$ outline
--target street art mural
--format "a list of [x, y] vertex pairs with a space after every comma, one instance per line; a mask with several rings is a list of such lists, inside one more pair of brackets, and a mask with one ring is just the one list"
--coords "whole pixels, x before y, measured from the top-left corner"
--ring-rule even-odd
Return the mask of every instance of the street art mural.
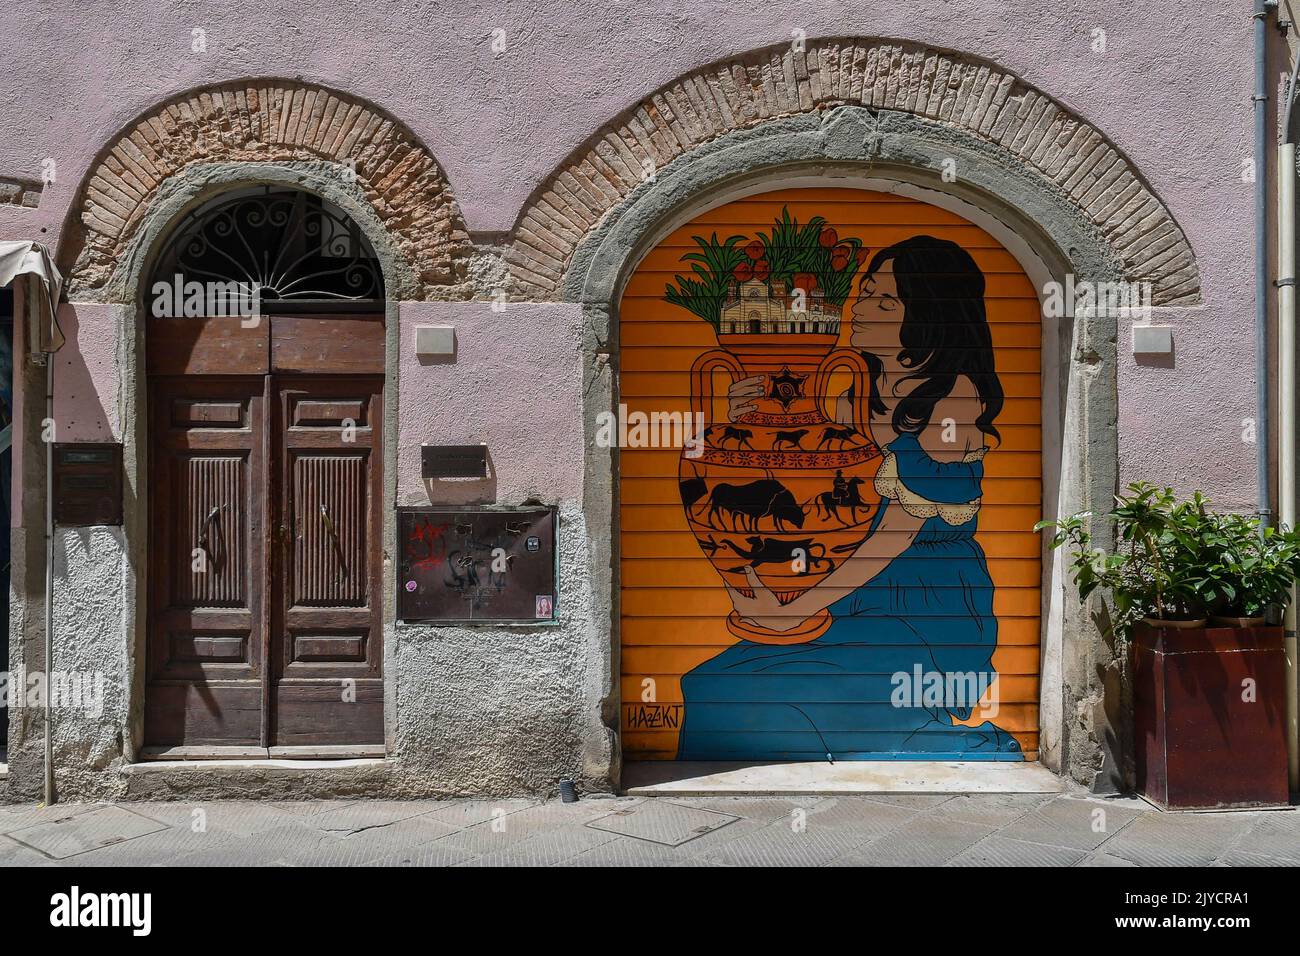
[[1017, 262], [983, 230], [944, 210], [898, 196], [844, 189], [800, 189], [752, 197], [710, 211], [666, 238], [636, 270], [621, 305], [621, 398], [631, 412], [690, 412], [703, 431], [687, 448], [624, 448], [621, 459], [623, 726], [628, 758], [743, 760], [938, 759], [1017, 760], [1036, 755], [1039, 561], [1032, 525], [1041, 503], [1038, 300]]

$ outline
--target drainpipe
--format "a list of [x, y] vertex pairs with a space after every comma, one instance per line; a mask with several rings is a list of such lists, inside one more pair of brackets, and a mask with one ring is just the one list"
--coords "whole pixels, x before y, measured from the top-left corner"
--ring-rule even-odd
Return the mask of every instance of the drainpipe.
[[[45, 647], [44, 774], [44, 800], [46, 807], [56, 802], [54, 770], [51, 677], [54, 672], [53, 664], [54, 642], [53, 596], [54, 556], [53, 478], [54, 462], [54, 436], [50, 435], [46, 442], [45, 509]], [[52, 352], [46, 352], [46, 423], [54, 423], [54, 360]]]
[[[1278, 302], [1279, 496], [1280, 524], [1286, 528], [1296, 528], [1296, 343], [1296, 183], [1297, 177], [1294, 111], [1297, 83], [1300, 79], [1300, 50], [1298, 46], [1289, 79], [1286, 105], [1283, 112], [1277, 171], [1278, 181]], [[1300, 671], [1297, 667], [1297, 629], [1296, 588], [1292, 585], [1284, 619], [1286, 671], [1286, 724], [1290, 791], [1300, 791], [1300, 736], [1297, 716], [1300, 711]]]
[[1268, 179], [1267, 107], [1268, 103], [1267, 48], [1268, 12], [1277, 6], [1277, 0], [1254, 0], [1254, 45], [1255, 63], [1254, 98], [1255, 220], [1255, 369], [1257, 388], [1256, 444], [1257, 452], [1257, 510], [1261, 531], [1271, 523], [1269, 443], [1270, 428], [1268, 366], [1268, 312], [1269, 286], [1267, 185]]

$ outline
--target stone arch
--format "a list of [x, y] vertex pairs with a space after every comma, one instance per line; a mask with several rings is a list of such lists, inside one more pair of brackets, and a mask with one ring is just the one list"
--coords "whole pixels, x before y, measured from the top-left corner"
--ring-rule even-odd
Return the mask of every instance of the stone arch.
[[471, 242], [447, 181], [437, 161], [406, 125], [361, 99], [316, 84], [280, 79], [250, 79], [199, 88], [174, 97], [139, 116], [102, 150], [81, 185], [60, 252], [60, 267], [69, 278], [69, 295], [82, 300], [112, 299], [111, 282], [123, 254], [132, 246], [165, 184], [181, 174], [219, 165], [268, 164], [325, 167], [356, 192], [387, 231], [409, 281], [389, 295], [418, 299], [464, 298]]
[[[1191, 305], [1200, 302], [1200, 275], [1195, 256], [1180, 226], [1131, 163], [1099, 130], [1020, 78], [978, 58], [913, 44], [861, 39], [817, 39], [798, 52], [789, 44], [771, 47], [696, 70], [653, 93], [602, 127], [536, 190], [517, 221], [507, 259], [519, 293], [538, 298], [560, 297], [575, 251], [612, 210], [680, 159], [771, 121], [856, 108], [884, 121], [890, 115], [952, 134], [998, 162], [1018, 164], [1043, 189], [1056, 193], [1105, 240], [1126, 279], [1150, 282], [1155, 305]], [[880, 154], [887, 130], [869, 130], [853, 154], [837, 158], [870, 162]]]

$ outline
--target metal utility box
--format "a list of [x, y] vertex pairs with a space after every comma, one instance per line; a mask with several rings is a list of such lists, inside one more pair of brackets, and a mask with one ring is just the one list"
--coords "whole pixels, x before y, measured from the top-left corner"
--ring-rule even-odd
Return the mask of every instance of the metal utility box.
[[475, 478], [480, 479], [488, 477], [487, 454], [487, 445], [425, 445], [421, 447], [422, 477], [426, 479], [445, 478]]
[[425, 508], [398, 509], [398, 614], [401, 621], [453, 623], [546, 623], [556, 619], [556, 510], [545, 507], [527, 507], [511, 509]]
[[55, 524], [66, 526], [119, 525], [123, 524], [123, 468], [122, 445], [118, 443], [55, 443], [53, 458], [53, 510]]

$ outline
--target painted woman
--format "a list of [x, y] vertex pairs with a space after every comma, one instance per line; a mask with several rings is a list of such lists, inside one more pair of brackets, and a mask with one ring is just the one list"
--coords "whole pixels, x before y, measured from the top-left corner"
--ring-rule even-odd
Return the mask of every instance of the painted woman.
[[[746, 571], [753, 597], [729, 588], [738, 615], [762, 627], [786, 632], [827, 607], [834, 621], [823, 635], [807, 643], [787, 645], [739, 642], [682, 676], [685, 714], [678, 759], [1022, 759], [1017, 740], [992, 722], [970, 719], [995, 677], [992, 661], [998, 634], [992, 583], [976, 533], [986, 455], [999, 437], [994, 421], [1004, 405], [984, 303], [984, 276], [969, 254], [953, 242], [919, 235], [879, 251], [866, 266], [852, 310], [852, 346], [862, 353], [871, 371], [870, 422], [860, 423], [887, 453], [875, 480], [882, 502], [864, 542], [833, 574], [786, 605], [779, 602], [750, 566]], [[749, 410], [763, 383], [753, 377], [734, 384], [730, 392], [732, 421]], [[853, 403], [848, 394], [838, 397], [835, 416], [842, 425], [852, 423]]]

